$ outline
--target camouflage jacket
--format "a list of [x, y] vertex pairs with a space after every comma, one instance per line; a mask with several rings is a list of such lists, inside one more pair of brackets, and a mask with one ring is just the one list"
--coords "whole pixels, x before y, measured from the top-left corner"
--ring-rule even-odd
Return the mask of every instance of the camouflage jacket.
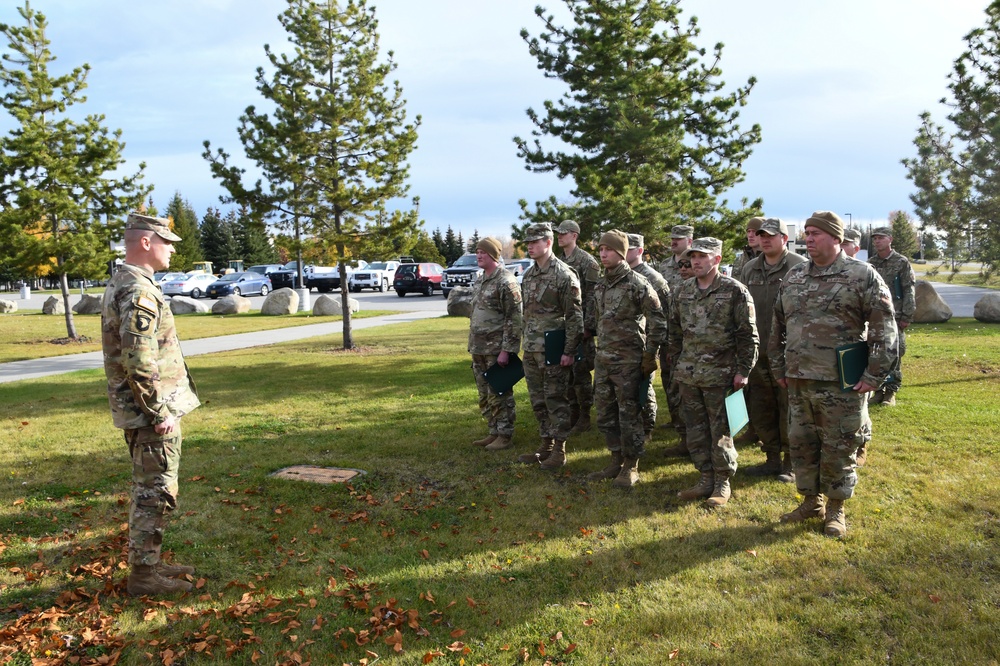
[[521, 289], [512, 273], [499, 264], [491, 276], [484, 274], [473, 284], [472, 307], [468, 347], [469, 353], [477, 355], [495, 355], [504, 350], [513, 355], [519, 352], [523, 326], [522, 321], [522, 310]]
[[575, 271], [580, 284], [585, 330], [596, 332], [597, 324], [594, 308], [594, 290], [600, 278], [600, 264], [593, 256], [578, 246], [571, 255], [564, 256], [562, 260]]
[[[645, 262], [640, 262], [632, 270], [647, 279], [659, 298], [663, 315], [664, 331], [663, 338], [659, 345], [666, 345], [666, 323], [671, 305], [671, 294], [670, 287], [664, 277], [649, 264]], [[647, 320], [647, 336], [649, 332], [649, 323]]]
[[684, 281], [684, 279], [681, 275], [676, 256], [671, 254], [668, 258], [661, 262], [657, 270], [667, 282], [672, 294], [676, 292]]
[[734, 279], [719, 274], [707, 289], [699, 289], [696, 278], [687, 280], [673, 293], [669, 322], [668, 351], [675, 366], [673, 377], [679, 382], [700, 387], [731, 386], [736, 373], [748, 377], [757, 359], [759, 342], [756, 328], [754, 302], [746, 288]]
[[544, 271], [536, 261], [524, 274], [522, 280], [523, 316], [523, 348], [525, 352], [544, 352], [544, 332], [564, 329], [566, 333], [565, 355], [575, 355], [583, 335], [583, 319], [580, 287], [575, 271], [553, 255]]
[[648, 280], [622, 262], [618, 267], [606, 273], [595, 289], [595, 303], [598, 320], [598, 343], [596, 360], [603, 365], [624, 364], [641, 364], [644, 352], [654, 357], [666, 338], [666, 321], [660, 298]]
[[884, 382], [892, 364], [896, 330], [889, 291], [884, 282], [871, 265], [848, 258], [842, 251], [830, 266], [820, 267], [810, 260], [792, 267], [784, 277], [775, 302], [768, 352], [768, 359], [775, 378], [793, 378], [823, 381], [839, 381], [835, 348], [865, 340], [867, 323], [868, 365], [862, 379], [870, 385], [879, 386]]
[[773, 315], [773, 305], [777, 297], [779, 287], [784, 276], [792, 266], [807, 262], [805, 258], [786, 249], [779, 261], [773, 266], [767, 264], [762, 253], [743, 266], [742, 281], [753, 298], [756, 314], [756, 320], [760, 349], [758, 362], [765, 363]]
[[200, 405], [195, 386], [183, 357], [172, 314], [150, 272], [125, 263], [109, 282], [103, 297], [102, 320], [102, 342], [109, 400], [115, 427], [132, 429], [159, 424], [172, 415], [180, 418]]
[[869, 259], [869, 263], [876, 269], [889, 289], [897, 322], [911, 322], [915, 312], [915, 274], [909, 261], [893, 249], [884, 260], [876, 253]]
[[745, 245], [740, 255], [735, 258], [732, 268], [732, 277], [746, 285], [746, 281], [743, 277], [743, 272], [747, 264], [762, 254], [760, 250], [752, 248], [748, 245]]

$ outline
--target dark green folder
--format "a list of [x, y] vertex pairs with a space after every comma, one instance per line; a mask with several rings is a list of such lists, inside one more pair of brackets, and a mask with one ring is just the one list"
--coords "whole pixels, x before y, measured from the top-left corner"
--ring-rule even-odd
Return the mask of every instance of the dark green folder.
[[862, 341], [835, 348], [841, 392], [851, 391], [864, 374], [868, 364], [868, 347], [867, 342]]
[[641, 408], [645, 408], [648, 402], [649, 394], [649, 389], [652, 382], [652, 374], [644, 376], [639, 385], [638, 403]]
[[544, 343], [545, 365], [559, 365], [561, 361], [566, 340], [566, 333], [565, 329], [557, 329], [559, 330], [547, 331], [544, 334]]
[[524, 377], [523, 363], [517, 355], [510, 355], [507, 366], [503, 367], [495, 363], [484, 372], [484, 376], [487, 380], [494, 392], [499, 396], [504, 396], [513, 389], [514, 385]]
[[896, 275], [893, 282], [894, 296], [896, 300], [901, 300], [904, 296], [902, 283], [900, 275]]

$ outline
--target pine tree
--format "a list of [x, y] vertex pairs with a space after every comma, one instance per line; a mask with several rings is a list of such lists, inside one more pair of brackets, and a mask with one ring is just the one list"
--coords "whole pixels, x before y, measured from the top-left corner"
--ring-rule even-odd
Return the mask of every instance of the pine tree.
[[0, 140], [0, 239], [7, 249], [8, 258], [27, 274], [52, 271], [59, 276], [68, 338], [78, 337], [69, 303], [69, 274], [83, 278], [99, 278], [107, 274], [107, 266], [114, 258], [111, 242], [121, 234], [123, 215], [141, 204], [149, 189], [140, 183], [145, 165], [141, 163], [136, 175], [115, 175], [124, 163], [121, 130], [111, 132], [103, 125], [104, 115], [89, 115], [80, 120], [68, 107], [85, 102], [87, 63], [61, 76], [51, 76], [49, 66], [56, 58], [50, 53], [46, 18], [26, 4], [18, 10], [25, 23], [19, 27], [0, 23], [0, 31], [9, 43], [0, 63], [0, 79], [6, 92], [0, 102], [18, 126]]
[[247, 267], [254, 265], [275, 263], [278, 259], [278, 254], [268, 234], [265, 222], [257, 216], [253, 215], [248, 206], [241, 206], [236, 215], [236, 223], [234, 232], [238, 249], [237, 253]]
[[[346, 274], [346, 261], [383, 246], [384, 239], [406, 231], [416, 235], [420, 225], [416, 199], [411, 210], [389, 210], [389, 203], [408, 194], [409, 155], [415, 147], [420, 117], [408, 124], [400, 85], [386, 81], [396, 67], [391, 50], [381, 58], [375, 11], [363, 0], [349, 0], [342, 5], [334, 0], [287, 0], [288, 9], [279, 17], [294, 50], [294, 56], [276, 54], [265, 45], [265, 52], [273, 71], [270, 78], [261, 67], [257, 71], [258, 89], [274, 112], [262, 115], [251, 105], [240, 119], [239, 133], [248, 157], [261, 169], [266, 186], [259, 180], [252, 188], [243, 185], [244, 170], [228, 164], [228, 156], [222, 149], [213, 154], [207, 141], [204, 155], [234, 200], [274, 218], [287, 229], [292, 222], [299, 243], [301, 233], [313, 233], [339, 257], [341, 275]], [[344, 304], [344, 348], [353, 348], [347, 280], [342, 281], [341, 297]]]
[[[574, 21], [572, 26], [561, 26], [539, 6], [535, 11], [543, 26], [536, 38], [523, 29], [521, 35], [545, 76], [563, 81], [569, 89], [558, 102], [546, 101], [543, 114], [528, 108], [534, 139], [513, 138], [529, 172], [551, 173], [574, 182], [570, 202], [552, 198], [536, 202], [533, 208], [523, 199], [521, 219], [531, 222], [578, 221], [583, 239], [594, 237], [601, 230], [615, 227], [644, 234], [649, 246], [665, 240], [671, 224], [692, 224], [698, 233], [736, 241], [742, 232], [743, 222], [762, 206], [762, 201], [742, 202], [743, 210], [729, 211], [721, 195], [745, 178], [743, 164], [761, 138], [759, 125], [744, 129], [736, 122], [756, 79], [726, 95], [720, 92], [724, 86], [719, 66], [723, 45], [717, 43], [710, 57], [694, 43], [700, 32], [695, 17], [682, 26], [680, 0], [564, 0]], [[551, 149], [541, 142], [545, 137], [567, 145], [565, 151]], [[522, 228], [514, 227], [515, 237], [521, 237]]]
[[170, 271], [187, 271], [191, 269], [194, 262], [203, 260], [203, 255], [197, 215], [189, 202], [183, 199], [179, 191], [175, 193], [165, 210], [165, 216], [172, 220], [172, 229], [182, 240], [174, 244], [175, 252], [171, 257], [170, 266]]
[[917, 236], [912, 219], [907, 212], [897, 210], [890, 213], [888, 218], [892, 232], [892, 249], [909, 259], [914, 258], [919, 252], [919, 246]]
[[235, 219], [235, 215], [231, 210], [224, 219], [218, 209], [209, 207], [201, 222], [201, 243], [203, 255], [206, 261], [211, 262], [213, 271], [218, 274], [228, 267], [228, 262], [232, 259], [237, 258], [238, 248], [233, 229]]
[[445, 264], [446, 260], [438, 248], [437, 244], [429, 237], [425, 231], [419, 231], [417, 239], [410, 252], [416, 262], [430, 262], [434, 263]]
[[439, 255], [443, 257], [446, 251], [447, 246], [441, 232], [440, 228], [435, 228], [435, 229], [431, 237], [434, 244]]
[[466, 246], [467, 252], [471, 253], [475, 253], [477, 246], [481, 239], [479, 235], [478, 229], [474, 229], [474, 233], [470, 238]]

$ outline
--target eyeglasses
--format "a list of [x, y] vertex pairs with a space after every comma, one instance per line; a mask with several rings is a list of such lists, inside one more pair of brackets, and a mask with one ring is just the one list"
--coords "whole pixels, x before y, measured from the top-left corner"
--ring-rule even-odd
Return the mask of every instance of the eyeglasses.
[[678, 265], [681, 268], [691, 268], [692, 264], [689, 262], [679, 262]]

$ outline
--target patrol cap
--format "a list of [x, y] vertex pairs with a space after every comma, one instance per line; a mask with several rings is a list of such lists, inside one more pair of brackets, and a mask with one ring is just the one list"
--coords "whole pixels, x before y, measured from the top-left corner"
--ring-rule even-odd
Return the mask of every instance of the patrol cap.
[[702, 237], [694, 240], [691, 246], [683, 256], [688, 256], [692, 253], [697, 252], [717, 256], [721, 255], [722, 249], [722, 241], [713, 237]]
[[761, 229], [762, 224], [766, 219], [762, 217], [752, 217], [747, 224], [747, 230], [757, 231]]
[[580, 233], [580, 227], [575, 221], [571, 220], [565, 220], [557, 227], [556, 232], [560, 234], [569, 233]]
[[635, 249], [644, 247], [644, 239], [643, 235], [632, 233], [627, 234], [628, 240], [628, 245], [629, 249]]
[[836, 213], [829, 211], [815, 211], [805, 222], [804, 227], [808, 227], [813, 226], [829, 234], [842, 242], [844, 238], [844, 225], [843, 221]]
[[628, 244], [628, 238], [626, 234], [619, 230], [612, 230], [602, 234], [599, 242], [599, 246], [604, 246], [618, 253], [625, 260]]
[[768, 218], [763, 220], [759, 228], [756, 233], [759, 235], [765, 234], [770, 236], [781, 235], [788, 236], [788, 229], [786, 223], [782, 220], [778, 218]]
[[693, 238], [693, 227], [688, 225], [674, 225], [671, 230], [671, 238]]
[[173, 242], [181, 241], [181, 238], [171, 231], [170, 226], [170, 220], [163, 218], [158, 218], [135, 213], [130, 213], [125, 224], [125, 230], [145, 230], [152, 231], [165, 240]]
[[529, 242], [546, 238], [551, 239], [553, 238], [553, 233], [549, 224], [545, 223], [537, 223], [528, 226], [525, 232], [524, 242]]
[[499, 261], [502, 249], [500, 241], [492, 237], [487, 237], [480, 240], [477, 244], [476, 249], [481, 250], [496, 261]]
[[872, 236], [883, 236], [892, 237], [893, 233], [891, 227], [876, 227], [871, 233]]
[[861, 238], [861, 232], [856, 229], [849, 229], [844, 230], [844, 242], [852, 242], [856, 244], [860, 244]]

